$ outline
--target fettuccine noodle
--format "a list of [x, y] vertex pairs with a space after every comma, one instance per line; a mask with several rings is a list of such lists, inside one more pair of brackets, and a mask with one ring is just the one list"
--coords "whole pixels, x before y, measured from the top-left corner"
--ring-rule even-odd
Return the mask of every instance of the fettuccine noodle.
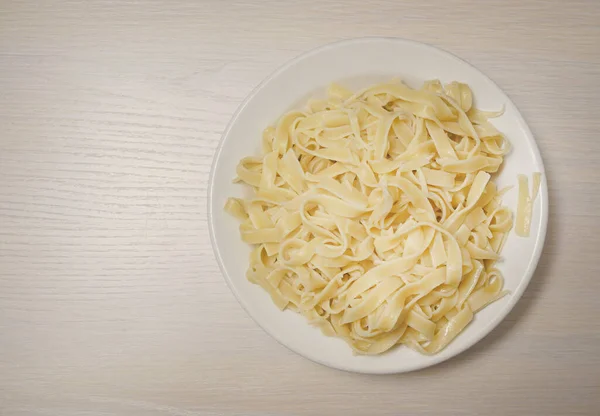
[[519, 236], [524, 237], [528, 237], [530, 233], [531, 221], [533, 208], [533, 204], [538, 194], [541, 181], [541, 172], [534, 172], [532, 176], [533, 184], [533, 189], [532, 196], [529, 195], [528, 184], [528, 180], [527, 176], [522, 174], [518, 175], [519, 194], [516, 219], [515, 233]]
[[306, 110], [287, 113], [263, 132], [262, 156], [243, 158], [237, 168], [237, 180], [253, 187], [254, 196], [248, 199], [229, 198], [225, 209], [241, 220], [240, 230], [243, 241], [254, 245], [246, 278], [265, 289], [279, 309], [291, 309], [301, 314], [328, 335], [341, 337], [359, 354], [379, 354], [400, 343], [424, 354], [435, 354], [449, 344], [473, 319], [474, 313], [505, 295], [502, 276], [495, 265], [513, 223], [511, 210], [501, 204], [502, 191], [498, 191], [490, 176], [499, 169], [510, 144], [487, 119], [500, 114], [476, 110], [469, 86], [456, 82], [444, 86], [438, 81], [428, 81], [419, 89], [412, 89], [397, 80], [354, 93], [334, 84], [328, 90], [328, 99], [309, 101]]

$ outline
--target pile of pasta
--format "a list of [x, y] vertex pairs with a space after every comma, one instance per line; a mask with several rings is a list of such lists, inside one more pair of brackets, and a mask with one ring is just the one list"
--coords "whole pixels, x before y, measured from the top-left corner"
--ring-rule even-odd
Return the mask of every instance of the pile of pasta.
[[501, 192], [490, 178], [500, 167], [510, 146], [501, 133], [487, 120], [500, 114], [484, 112], [474, 108], [472, 93], [468, 85], [456, 82], [445, 85], [434, 79], [415, 90], [396, 80], [375, 85], [354, 93], [336, 84], [329, 86], [326, 99], [311, 99], [303, 111], [290, 111], [263, 132], [261, 157], [245, 157], [237, 167], [237, 180], [254, 188], [252, 198], [228, 198], [225, 210], [241, 219], [240, 232], [244, 242], [254, 245], [246, 278], [265, 289], [277, 307], [297, 311], [328, 335], [341, 337], [359, 354], [379, 354], [400, 343], [424, 354], [435, 354], [449, 344], [473, 319], [474, 313], [505, 295], [502, 276], [495, 265], [513, 223], [511, 210], [501, 204]]

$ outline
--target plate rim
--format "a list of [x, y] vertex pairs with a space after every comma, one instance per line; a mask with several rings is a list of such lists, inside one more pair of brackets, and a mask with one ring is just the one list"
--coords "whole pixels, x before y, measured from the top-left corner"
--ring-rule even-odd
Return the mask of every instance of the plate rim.
[[[519, 109], [508, 94], [492, 79], [472, 64], [452, 53], [433, 45], [419, 41], [397, 37], [368, 36], [340, 40], [321, 45], [304, 52], [287, 61], [272, 72], [257, 85], [252, 90], [244, 99], [233, 114], [221, 136], [214, 154], [209, 174], [207, 193], [207, 217], [210, 239], [214, 255], [222, 275], [230, 290], [244, 310], [261, 329], [283, 346], [302, 357], [327, 367], [354, 373], [369, 374], [397, 374], [410, 372], [430, 367], [457, 356], [463, 353], [478, 343], [496, 328], [511, 312], [520, 300], [531, 281], [537, 268], [545, 245], [549, 218], [549, 201], [547, 181], [543, 160], [535, 137]], [[452, 354], [447, 356], [440, 354], [434, 355], [428, 362], [407, 365], [400, 369], [393, 367], [380, 370], [376, 369], [371, 371], [336, 365], [316, 357], [309, 356], [287, 344], [285, 340], [265, 327], [253, 315], [227, 272], [216, 241], [212, 207], [216, 167], [220, 161], [225, 141], [240, 115], [261, 89], [275, 78], [298, 62], [317, 53], [343, 45], [370, 42], [386, 42], [401, 43], [425, 48], [468, 66], [478, 72], [485, 80], [504, 94], [507, 99], [507, 104], [512, 105], [515, 110], [516, 117], [521, 123], [527, 136], [531, 137], [534, 157], [541, 167], [542, 179], [538, 196], [541, 202], [540, 217], [540, 227], [532, 256], [525, 274], [516, 288], [511, 294], [509, 303], [498, 313], [468, 342]]]

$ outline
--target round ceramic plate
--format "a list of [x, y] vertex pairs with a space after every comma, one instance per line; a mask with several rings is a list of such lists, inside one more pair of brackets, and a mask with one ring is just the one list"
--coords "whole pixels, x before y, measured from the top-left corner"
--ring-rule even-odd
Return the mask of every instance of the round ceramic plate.
[[[248, 282], [245, 276], [250, 248], [240, 240], [237, 220], [224, 212], [223, 208], [228, 196], [250, 196], [250, 190], [243, 186], [232, 183], [238, 161], [245, 156], [260, 154], [261, 135], [264, 128], [274, 123], [283, 113], [302, 106], [309, 97], [323, 96], [327, 86], [332, 82], [356, 89], [397, 77], [415, 88], [428, 79], [439, 79], [443, 82], [459, 81], [468, 84], [473, 89], [476, 106], [484, 110], [506, 110], [502, 116], [491, 121], [504, 133], [513, 147], [495, 181], [500, 187], [517, 184], [517, 175], [544, 171], [542, 160], [532, 134], [514, 104], [493, 81], [465, 61], [431, 46], [407, 40], [388, 38], [363, 38], [330, 44], [304, 54], [289, 62], [261, 83], [240, 106], [223, 135], [213, 163], [209, 187], [208, 218], [215, 255], [226, 281], [241, 304], [260, 326], [283, 345], [312, 360], [334, 368], [365, 373], [398, 373], [426, 367], [443, 361], [465, 350], [480, 340], [502, 321], [520, 298], [532, 276], [541, 253], [547, 227], [548, 203], [547, 183], [544, 176], [534, 208], [530, 238], [521, 238], [512, 233], [506, 243], [499, 266], [505, 276], [505, 286], [511, 293], [478, 313], [473, 321], [446, 349], [434, 356], [423, 356], [403, 346], [398, 346], [379, 356], [356, 356], [344, 341], [326, 336], [306, 322], [304, 318], [291, 311], [280, 312], [263, 289]], [[517, 185], [504, 196], [504, 203], [516, 211]]]

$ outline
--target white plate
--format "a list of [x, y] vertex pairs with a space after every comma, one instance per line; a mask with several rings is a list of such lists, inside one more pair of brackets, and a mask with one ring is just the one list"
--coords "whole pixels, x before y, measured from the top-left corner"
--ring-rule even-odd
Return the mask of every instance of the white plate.
[[[476, 314], [474, 321], [444, 350], [435, 356], [423, 356], [400, 345], [380, 356], [355, 356], [344, 341], [326, 336], [306, 322], [304, 318], [291, 311], [280, 312], [263, 289], [248, 282], [245, 276], [250, 248], [240, 240], [237, 220], [224, 212], [223, 207], [228, 196], [249, 196], [249, 190], [240, 185], [232, 184], [237, 163], [242, 157], [260, 154], [261, 131], [284, 113], [301, 105], [311, 96], [322, 95], [327, 85], [334, 81], [355, 89], [398, 76], [411, 86], [418, 86], [425, 80], [438, 78], [443, 82], [458, 81], [469, 84], [473, 91], [478, 108], [489, 110], [505, 109], [505, 114], [492, 122], [514, 145], [496, 181], [500, 186], [516, 185], [518, 173], [530, 174], [535, 171], [544, 172], [542, 161], [532, 134], [515, 106], [496, 84], [468, 63], [448, 53], [427, 45], [411, 41], [391, 38], [361, 38], [327, 45], [304, 54], [292, 60], [262, 82], [240, 106], [223, 135], [213, 163], [209, 188], [208, 215], [211, 236], [216, 257], [227, 283], [244, 308], [260, 326], [283, 345], [312, 360], [334, 368], [365, 373], [398, 373], [426, 367], [443, 361], [467, 349], [488, 334], [511, 310], [523, 293], [532, 276], [541, 253], [546, 232], [548, 213], [548, 196], [545, 176], [535, 203], [530, 238], [519, 238], [512, 232], [502, 253], [504, 260], [499, 266], [504, 274], [506, 287], [512, 293]], [[517, 190], [516, 186], [504, 197], [504, 203], [516, 210]]]

